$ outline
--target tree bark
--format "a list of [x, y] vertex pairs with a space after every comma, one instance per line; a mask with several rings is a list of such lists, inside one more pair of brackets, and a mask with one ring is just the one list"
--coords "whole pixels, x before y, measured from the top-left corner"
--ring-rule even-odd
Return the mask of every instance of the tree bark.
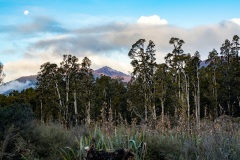
[[78, 121], [78, 115], [77, 102], [76, 94], [76, 90], [75, 89], [73, 95], [74, 93], [74, 104], [75, 118], [75, 125], [77, 125]]
[[55, 86], [56, 88], [59, 101], [59, 104], [61, 108], [63, 107], [61, 97], [59, 90], [57, 81], [55, 79]]
[[163, 98], [160, 99], [161, 103], [161, 106], [162, 110], [161, 115], [162, 123], [164, 123], [164, 102]]
[[197, 67], [197, 104], [198, 108], [197, 106], [198, 110], [198, 127], [200, 130], [200, 89], [199, 74], [199, 70]]
[[42, 100], [40, 100], [40, 105], [41, 113], [40, 117], [41, 115], [41, 124], [43, 124], [43, 109]]
[[86, 113], [87, 115], [86, 120], [88, 125], [90, 125], [91, 121], [90, 109], [91, 105], [90, 101], [88, 101], [86, 107]]
[[69, 103], [69, 77], [67, 74], [66, 79], [66, 105], [65, 103], [66, 109], [66, 116], [65, 114], [66, 127], [69, 128], [70, 127], [69, 124], [70, 126], [69, 121], [69, 105], [68, 107]]
[[62, 122], [64, 127], [65, 127], [65, 122], [66, 124], [65, 119], [65, 110], [63, 114], [63, 120], [61, 115], [62, 113], [63, 105], [61, 97], [59, 90], [58, 84], [56, 79], [55, 82], [55, 86], [57, 93], [57, 97], [58, 95], [60, 110], [59, 108], [60, 117], [62, 118], [60, 118]]

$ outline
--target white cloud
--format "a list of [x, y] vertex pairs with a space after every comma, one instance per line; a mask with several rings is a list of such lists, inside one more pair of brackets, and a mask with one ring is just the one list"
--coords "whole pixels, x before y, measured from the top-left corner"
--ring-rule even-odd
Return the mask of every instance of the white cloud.
[[[189, 29], [180, 28], [175, 26], [167, 25], [140, 25], [144, 23], [144, 18], [140, 18], [138, 23], [130, 24], [113, 23], [109, 24], [73, 29], [68, 32], [64, 32], [60, 34], [50, 34], [47, 36], [42, 36], [35, 39], [31, 39], [31, 42], [28, 42], [28, 46], [23, 50], [24, 56], [20, 59], [14, 61], [4, 62], [4, 72], [6, 73], [5, 82], [18, 78], [22, 76], [35, 75], [40, 71], [40, 65], [46, 62], [49, 62], [59, 64], [62, 60], [62, 54], [71, 54], [77, 56], [81, 63], [82, 58], [86, 56], [92, 60], [92, 68], [97, 69], [103, 66], [109, 66], [117, 70], [127, 73], [132, 70], [128, 53], [132, 45], [138, 40], [143, 38], [147, 41], [152, 40], [156, 46], [156, 53], [157, 63], [162, 63], [166, 54], [172, 51], [173, 46], [169, 44], [170, 37], [177, 37], [184, 40], [186, 42], [183, 46], [183, 50], [187, 53], [193, 54], [196, 50], [200, 52], [202, 61], [208, 57], [208, 53], [214, 48], [219, 51], [219, 49], [226, 39], [231, 40], [233, 36], [240, 33], [240, 28], [237, 24], [230, 21], [225, 21], [221, 23], [196, 27]], [[147, 18], [150, 22], [145, 21], [145, 24], [167, 24], [166, 19], [165, 21], [156, 16], [149, 16], [154, 20], [150, 21], [148, 16]], [[233, 20], [231, 21], [238, 21], [238, 19]], [[161, 20], [164, 22], [159, 23]]]
[[151, 16], [141, 16], [137, 21], [138, 24], [149, 25], [164, 25], [168, 24], [168, 23], [166, 19], [162, 19], [157, 15], [153, 15]]
[[33, 88], [36, 86], [32, 85], [30, 81], [28, 81], [25, 83], [21, 83], [17, 81], [12, 81], [8, 83], [0, 86], [0, 94], [2, 94], [11, 90], [18, 90], [20, 92], [25, 89], [32, 87]]
[[234, 18], [230, 20], [230, 21], [235, 23], [239, 25], [240, 25], [240, 18]]

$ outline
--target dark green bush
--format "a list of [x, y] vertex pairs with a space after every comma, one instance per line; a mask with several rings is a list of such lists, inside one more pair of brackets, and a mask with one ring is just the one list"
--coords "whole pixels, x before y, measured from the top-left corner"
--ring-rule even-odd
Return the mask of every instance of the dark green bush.
[[27, 128], [31, 123], [34, 117], [33, 114], [32, 110], [30, 109], [28, 105], [22, 104], [16, 104], [6, 107], [0, 107], [0, 131], [1, 133], [5, 132], [5, 131], [8, 127], [13, 125], [16, 128], [21, 129], [19, 130]]
[[54, 124], [50, 124], [52, 125], [41, 125], [37, 126], [29, 133], [28, 138], [29, 140], [28, 149], [32, 151], [31, 155], [26, 155], [29, 156], [28, 159], [32, 156], [32, 157], [42, 159], [52, 159], [54, 160], [59, 158], [60, 156], [59, 152], [61, 147], [62, 148], [63, 148], [67, 146], [75, 146], [74, 141], [75, 143], [75, 138], [71, 133], [70, 131], [63, 129], [60, 125]]
[[19, 151], [16, 146], [17, 142], [20, 137], [25, 137], [25, 133], [29, 130], [32, 121], [34, 117], [32, 112], [28, 105], [22, 104], [15, 104], [7, 107], [1, 107], [0, 110], [0, 159], [17, 159], [21, 156], [20, 155]]

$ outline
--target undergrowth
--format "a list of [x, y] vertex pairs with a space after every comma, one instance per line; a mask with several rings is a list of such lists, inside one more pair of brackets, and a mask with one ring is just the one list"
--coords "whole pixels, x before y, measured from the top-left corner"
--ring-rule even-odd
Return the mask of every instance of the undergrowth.
[[38, 124], [38, 122], [33, 121], [28, 125], [20, 125], [16, 124], [8, 125], [2, 125], [0, 141], [0, 159], [24, 159], [29, 160], [33, 159], [38, 160], [42, 159], [55, 160], [83, 160], [86, 156], [88, 148], [92, 147], [99, 151], [103, 150], [107, 152], [112, 152], [118, 149], [127, 149], [134, 153], [136, 160], [144, 159], [145, 160], [173, 160], [182, 159], [186, 160], [191, 159], [210, 160], [234, 160], [240, 159], [240, 127], [239, 122], [228, 118], [229, 117], [221, 117], [214, 122], [207, 120], [201, 120], [201, 128], [195, 128], [193, 123], [189, 128], [183, 126], [171, 126], [169, 121], [167, 119], [164, 124], [160, 120], [151, 124], [141, 124], [137, 125], [136, 123], [129, 124], [125, 123], [118, 124], [117, 126], [110, 122], [104, 122], [93, 124], [89, 126], [85, 125], [74, 127], [70, 129], [63, 129], [60, 124]]

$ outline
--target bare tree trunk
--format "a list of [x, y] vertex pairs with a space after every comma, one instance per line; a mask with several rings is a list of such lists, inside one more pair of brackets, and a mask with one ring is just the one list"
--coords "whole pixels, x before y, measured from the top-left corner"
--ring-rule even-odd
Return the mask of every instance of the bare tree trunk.
[[198, 117], [198, 112], [197, 99], [196, 91], [194, 91], [194, 96], [195, 110], [195, 116], [196, 124], [198, 123], [198, 119], [197, 121]]
[[153, 120], [156, 120], [157, 116], [156, 118], [156, 112], [155, 99], [155, 95], [154, 97], [155, 93], [155, 86], [153, 83], [153, 94], [150, 90], [151, 94], [151, 96], [152, 102], [151, 102], [153, 106], [152, 105], [153, 111]]
[[195, 122], [197, 126], [198, 123], [198, 101], [197, 92], [197, 88], [196, 84], [193, 84], [194, 88], [193, 94], [194, 98], [195, 112]]
[[[178, 85], [177, 92], [175, 92], [176, 102], [176, 104], [174, 110], [174, 116], [175, 120], [178, 120], [179, 118], [179, 113], [178, 115], [179, 109], [180, 105], [179, 107], [180, 94], [180, 90]], [[174, 84], [175, 83], [179, 84], [181, 82], [178, 81], [178, 77], [177, 76], [175, 78], [177, 79], [174, 80]]]
[[204, 106], [204, 118], [208, 117], [207, 116], [207, 106]]
[[190, 129], [190, 108], [189, 95], [189, 79], [190, 78], [186, 77], [186, 84], [187, 82], [186, 87], [186, 94], [187, 108], [187, 113], [188, 125], [188, 129]]
[[189, 79], [184, 71], [181, 72], [184, 74], [185, 82], [185, 92], [186, 98], [187, 112], [187, 118], [188, 130], [190, 127], [190, 110], [189, 95]]
[[180, 66], [178, 66], [178, 95], [180, 100], [181, 94], [181, 88], [180, 90], [181, 86], [181, 75]]
[[90, 109], [91, 105], [90, 101], [89, 100], [86, 106], [86, 113], [87, 115], [86, 120], [88, 125], [90, 125], [91, 121]]
[[197, 104], [198, 108], [197, 106], [198, 110], [198, 127], [200, 130], [200, 90], [199, 75], [199, 70], [197, 67]]
[[40, 105], [41, 113], [40, 117], [41, 115], [41, 124], [43, 124], [43, 111], [42, 100], [40, 100]]
[[74, 93], [74, 104], [75, 118], [75, 125], [77, 125], [78, 121], [78, 115], [77, 102], [76, 94], [76, 90], [75, 89], [73, 95]]
[[69, 105], [68, 107], [69, 103], [69, 78], [67, 74], [66, 79], [66, 105], [65, 103], [66, 109], [66, 113], [65, 117], [66, 123], [66, 127], [69, 128], [70, 127], [69, 124], [70, 123], [69, 120], [69, 116], [68, 118], [69, 112]]
[[164, 123], [164, 102], [162, 97], [161, 100], [160, 98], [162, 111], [161, 113], [162, 123]]
[[144, 84], [145, 82], [144, 87], [144, 96], [145, 100], [144, 100], [145, 114], [145, 122], [149, 121], [148, 120], [148, 102], [149, 104], [148, 99], [147, 90], [147, 86], [146, 77], [145, 76], [147, 75], [144, 75]]
[[148, 114], [148, 110], [146, 109], [148, 109], [147, 100], [148, 102], [147, 98], [147, 94], [145, 92], [145, 105], [144, 103], [145, 109], [145, 121], [146, 123], [148, 119], [148, 115], [146, 114]]
[[59, 104], [61, 108], [63, 107], [61, 97], [59, 90], [58, 84], [56, 80], [55, 81], [55, 86], [56, 88], [59, 101]]
[[[55, 81], [55, 86], [57, 93], [59, 101], [59, 107], [60, 105], [59, 113], [61, 114], [63, 108], [63, 105], [61, 97], [59, 90], [58, 84], [56, 79]], [[66, 114], [65, 110], [63, 114], [63, 119], [60, 120], [63, 121], [63, 126], [65, 127], [66, 122], [65, 121], [65, 112]], [[62, 117], [61, 115], [59, 116]]]
[[215, 101], [216, 105], [215, 103], [216, 106], [215, 107], [216, 117], [214, 118], [217, 118], [219, 113], [217, 112], [219, 112], [218, 109], [218, 103], [217, 98], [218, 94], [217, 93], [217, 88], [216, 77], [215, 68], [214, 70], [214, 80], [213, 78], [214, 86], [214, 93]]

